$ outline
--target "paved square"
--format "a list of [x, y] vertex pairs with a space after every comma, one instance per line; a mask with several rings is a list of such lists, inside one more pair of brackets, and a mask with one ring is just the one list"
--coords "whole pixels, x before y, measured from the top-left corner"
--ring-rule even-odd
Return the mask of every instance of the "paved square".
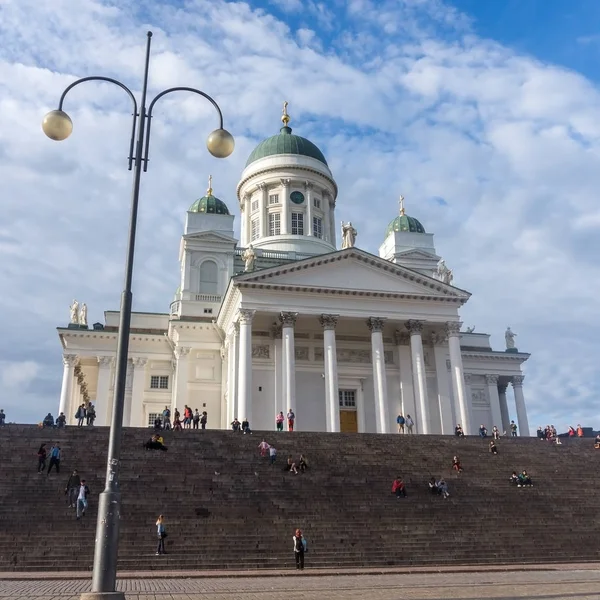
[[[308, 573], [270, 577], [241, 577], [189, 579], [185, 578], [153, 579], [119, 579], [119, 588], [126, 592], [127, 600], [342, 600], [352, 599], [393, 600], [448, 600], [487, 599], [504, 600], [524, 598], [535, 600], [598, 600], [600, 587], [600, 569], [580, 570], [459, 573], [425, 573], [370, 575], [312, 576]], [[86, 580], [2, 580], [0, 584], [0, 600], [76, 600], [82, 592], [89, 591], [90, 583]]]

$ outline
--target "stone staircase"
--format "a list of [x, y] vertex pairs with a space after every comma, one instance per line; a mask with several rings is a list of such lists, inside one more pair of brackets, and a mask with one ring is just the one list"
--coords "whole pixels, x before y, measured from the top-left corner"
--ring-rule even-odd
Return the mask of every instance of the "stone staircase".
[[[121, 475], [122, 513], [119, 567], [123, 570], [170, 570], [284, 568], [293, 566], [292, 532], [300, 526], [309, 543], [307, 567], [357, 567], [599, 561], [600, 557], [600, 503], [598, 499], [597, 476], [600, 451], [593, 450], [593, 440], [567, 440], [559, 447], [531, 438], [501, 438], [497, 457], [488, 453], [488, 440], [434, 436], [255, 432], [253, 436], [225, 431], [200, 431], [166, 432], [165, 439], [169, 452], [145, 451], [141, 446], [151, 433], [148, 429], [127, 428], [123, 435]], [[92, 566], [96, 520], [97, 496], [103, 489], [108, 428], [73, 428], [46, 431], [30, 425], [0, 427], [0, 452], [3, 457], [0, 482], [0, 571], [89, 570]], [[77, 468], [92, 490], [88, 513], [82, 521], [75, 521], [75, 510], [67, 508], [64, 487], [73, 468]], [[36, 475], [36, 452], [42, 440], [50, 444], [58, 439], [64, 452], [60, 475]], [[156, 536], [154, 524], [159, 513], [166, 515], [168, 555], [155, 557]], [[310, 466], [308, 473], [295, 475], [282, 471], [288, 453], [297, 457], [301, 451], [307, 455]], [[426, 483], [431, 475], [447, 478], [451, 496], [446, 500], [429, 494]], [[517, 488], [507, 483], [512, 470], [528, 469], [536, 485], [532, 488]], [[258, 445], [263, 436], [279, 450], [275, 466], [259, 456]], [[407, 481], [408, 498], [398, 500], [391, 493], [391, 482], [398, 473]], [[465, 470], [460, 476], [450, 469], [453, 454], [459, 454]]]

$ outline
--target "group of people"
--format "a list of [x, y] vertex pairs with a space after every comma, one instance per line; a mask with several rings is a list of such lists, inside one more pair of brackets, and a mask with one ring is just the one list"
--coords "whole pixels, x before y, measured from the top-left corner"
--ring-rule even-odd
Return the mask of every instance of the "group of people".
[[79, 520], [86, 515], [85, 514], [88, 507], [88, 498], [90, 494], [90, 490], [85, 479], [80, 478], [77, 470], [74, 470], [67, 482], [65, 489], [65, 494], [67, 497], [67, 503], [70, 508], [76, 508], [76, 519]]
[[290, 432], [294, 431], [294, 426], [296, 417], [294, 412], [291, 407], [285, 417], [282, 410], [277, 414], [275, 419], [277, 431], [283, 431], [284, 427], [284, 423], [287, 419], [288, 431]]
[[184, 410], [183, 419], [181, 419], [181, 414], [175, 406], [172, 423], [171, 420], [171, 411], [167, 405], [161, 415], [157, 415], [154, 421], [154, 429], [158, 431], [162, 429], [167, 430], [180, 431], [184, 429], [206, 429], [208, 418], [207, 410], [200, 413], [198, 409], [193, 410], [186, 404]]
[[47, 472], [48, 477], [53, 467], [57, 471], [55, 472], [60, 473], [60, 462], [62, 454], [62, 451], [58, 442], [55, 442], [49, 452], [46, 448], [46, 443], [42, 443], [37, 453], [38, 463], [37, 471], [41, 476], [46, 470], [47, 459], [49, 458], [49, 462]]
[[[544, 428], [538, 426], [537, 433], [537, 437], [538, 439], [547, 441], [551, 443], [561, 444], [560, 438], [558, 436], [557, 431], [554, 425], [548, 425]], [[570, 425], [568, 432], [569, 437], [574, 437], [576, 434], [575, 430]], [[578, 437], [583, 437], [583, 431], [580, 425], [578, 425], [578, 433]], [[579, 435], [580, 431], [581, 435]]]
[[525, 469], [519, 474], [514, 470], [509, 480], [510, 483], [515, 485], [518, 487], [533, 487], [533, 483], [531, 478]]
[[398, 433], [405, 434], [403, 433], [413, 434], [414, 421], [408, 413], [405, 418], [402, 414], [399, 414], [396, 420], [398, 428]]
[[252, 430], [251, 430], [249, 421], [247, 417], [241, 422], [235, 417], [231, 423], [231, 427], [232, 431], [237, 432], [241, 432], [244, 434], [252, 434]]
[[77, 425], [80, 427], [84, 425], [84, 421], [87, 426], [93, 426], [96, 416], [96, 412], [94, 406], [90, 400], [87, 404], [83, 403], [79, 406], [74, 416], [77, 421]]
[[[308, 468], [308, 462], [304, 454], [300, 454], [298, 460], [293, 459], [293, 455], [289, 455], [285, 466], [284, 467], [284, 471], [288, 471], [291, 473], [297, 474], [301, 472], [305, 472]], [[277, 456], [277, 449], [263, 438], [258, 447], [261, 457], [269, 457], [269, 464], [272, 465], [276, 462]]]
[[164, 444], [164, 439], [159, 433], [155, 433], [148, 441], [144, 443], [144, 448], [147, 450], [156, 450], [167, 451], [168, 449]]
[[56, 419], [54, 419], [53, 415], [49, 412], [43, 420], [41, 424], [42, 428], [53, 428], [55, 427], [60, 428], [64, 428], [66, 424], [66, 417], [62, 411]]

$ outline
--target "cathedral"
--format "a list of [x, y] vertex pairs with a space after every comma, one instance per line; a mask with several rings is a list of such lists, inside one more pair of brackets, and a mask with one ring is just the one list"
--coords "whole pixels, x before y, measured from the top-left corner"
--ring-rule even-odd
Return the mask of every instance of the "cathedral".
[[[124, 415], [125, 426], [148, 427], [167, 406], [183, 413], [184, 406], [208, 412], [208, 428], [228, 428], [234, 419], [248, 419], [255, 430], [275, 429], [275, 414], [294, 409], [298, 431], [395, 433], [397, 415], [411, 416], [419, 434], [453, 434], [458, 423], [467, 434], [476, 434], [481, 424], [508, 432], [514, 419], [521, 435], [529, 435], [521, 368], [530, 355], [516, 349], [512, 332], [507, 329], [505, 350], [492, 350], [488, 334], [462, 330], [459, 311], [471, 294], [452, 285], [452, 272], [436, 252], [432, 236], [416, 218], [407, 215], [401, 198], [400, 210], [385, 229], [378, 257], [355, 246], [357, 231], [351, 223], [342, 223], [338, 248], [335, 208], [339, 189], [325, 157], [316, 144], [292, 132], [285, 103], [280, 132], [258, 144], [248, 158], [236, 190], [241, 215], [240, 240], [234, 237], [234, 218], [225, 202], [214, 195], [211, 180], [206, 194], [189, 206], [179, 249], [180, 284], [166, 313], [132, 313]], [[96, 425], [108, 425], [111, 420], [119, 312], [105, 311], [105, 321], [88, 328], [86, 316], [72, 307], [70, 325], [58, 328], [64, 367], [59, 409], [72, 425], [77, 407], [86, 400], [96, 404]]]

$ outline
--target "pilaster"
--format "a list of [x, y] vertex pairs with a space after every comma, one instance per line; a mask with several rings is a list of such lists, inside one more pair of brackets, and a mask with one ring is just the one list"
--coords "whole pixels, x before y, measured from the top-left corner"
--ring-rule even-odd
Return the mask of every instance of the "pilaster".
[[319, 318], [319, 323], [323, 329], [324, 349], [325, 400], [326, 404], [326, 430], [329, 432], [340, 432], [339, 398], [339, 390], [337, 360], [337, 353], [335, 331], [338, 321], [339, 315], [323, 314]]

